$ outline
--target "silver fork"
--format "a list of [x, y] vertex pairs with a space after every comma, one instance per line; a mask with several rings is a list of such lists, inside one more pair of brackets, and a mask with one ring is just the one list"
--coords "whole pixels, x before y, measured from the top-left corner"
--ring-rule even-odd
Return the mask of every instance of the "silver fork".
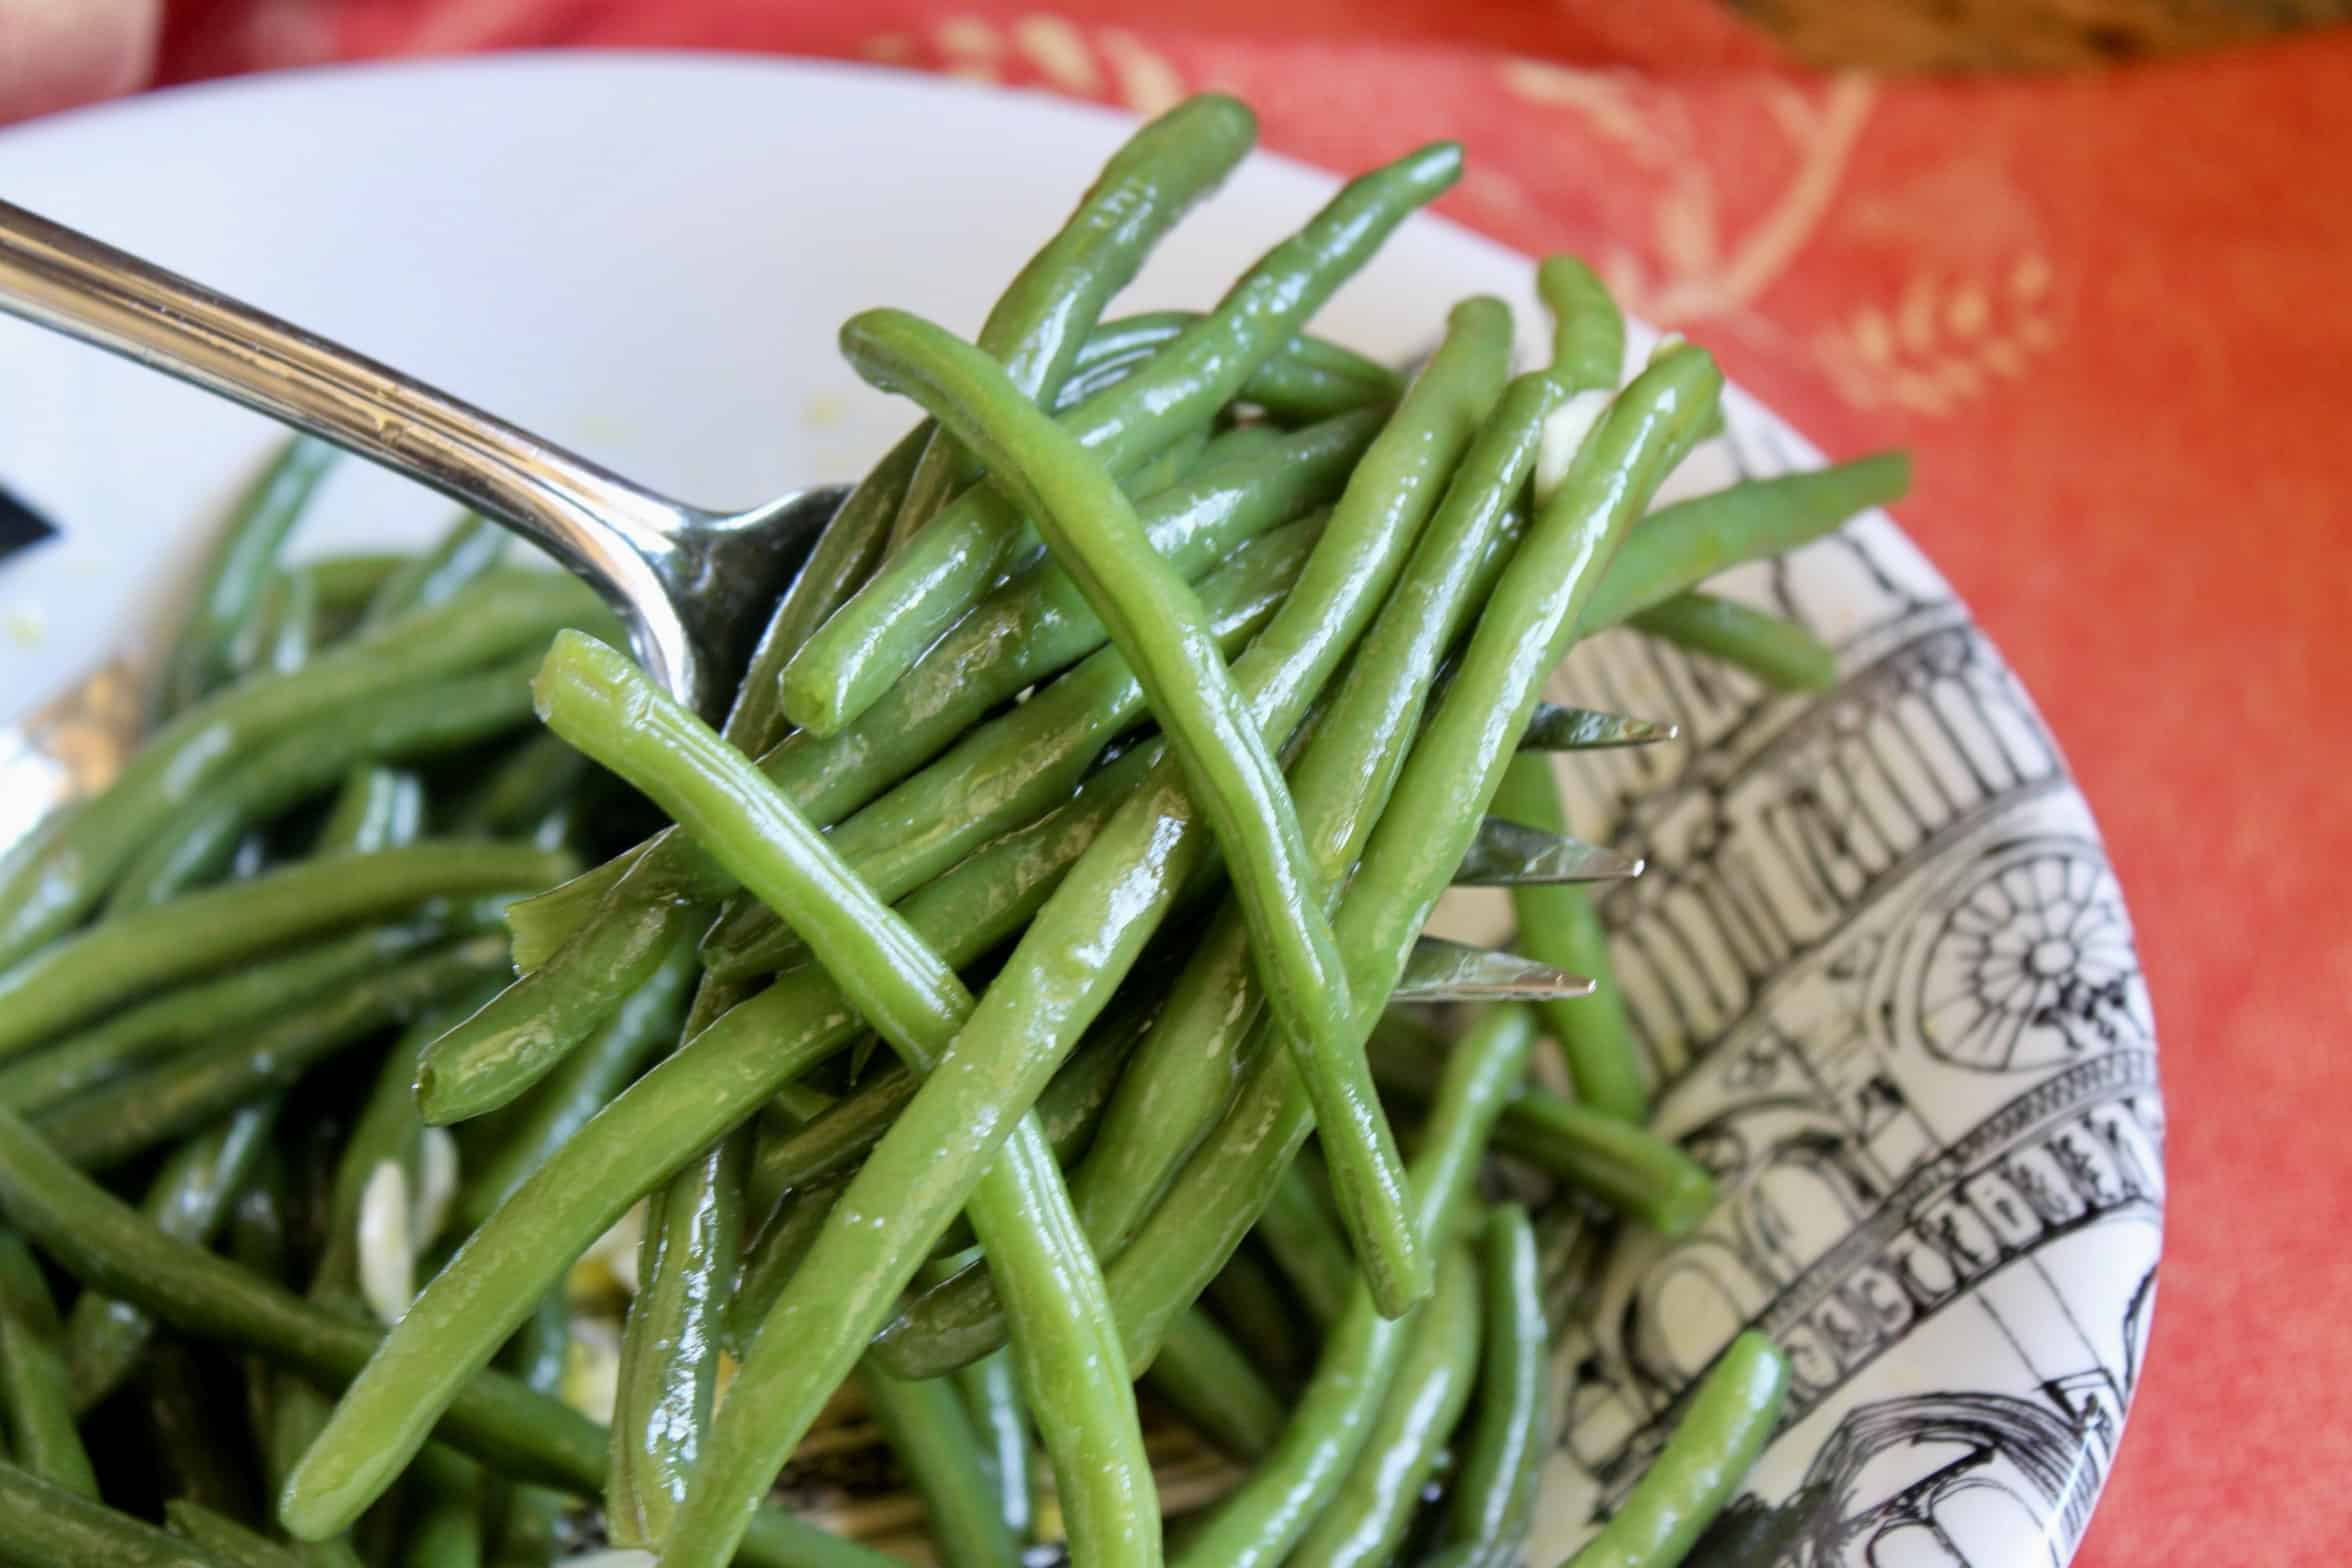
[[[796, 490], [746, 512], [716, 513], [664, 497], [396, 370], [36, 214], [0, 201], [0, 310], [124, 356], [236, 401], [414, 478], [539, 545], [598, 590], [624, 619], [641, 663], [672, 694], [715, 719], [745, 666], [766, 614], [845, 491], [835, 486]], [[136, 741], [138, 702], [124, 699], [131, 675], [117, 663], [0, 732], [0, 798], [22, 822], [0, 817], [0, 851], [22, 836], [47, 809], [104, 786]], [[1463, 885], [1596, 881], [1639, 874], [1640, 860], [1490, 818], [1461, 870]], [[1583, 994], [1591, 982], [1516, 956], [1425, 939], [1398, 995], [1413, 1001]], [[1549, 709], [1530, 730], [1530, 747], [1546, 750], [1646, 743], [1672, 737], [1674, 727], [1568, 709]]]

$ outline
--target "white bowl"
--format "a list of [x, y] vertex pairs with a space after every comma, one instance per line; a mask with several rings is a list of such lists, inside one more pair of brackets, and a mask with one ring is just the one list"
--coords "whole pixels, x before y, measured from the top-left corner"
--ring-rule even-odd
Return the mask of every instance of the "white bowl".
[[[1658, 1088], [1659, 1124], [1719, 1172], [1723, 1200], [1695, 1236], [1619, 1246], [1592, 1316], [1562, 1331], [1563, 1439], [1544, 1486], [1535, 1561], [1561, 1556], [1630, 1483], [1696, 1376], [1742, 1324], [1765, 1328], [1794, 1360], [1791, 1412], [1740, 1500], [1741, 1563], [2003, 1568], [2069, 1556], [2109, 1463], [2145, 1347], [2160, 1238], [2162, 1121], [2150, 1020], [2125, 913], [2088, 811], [2029, 699], [1938, 576], [1883, 515], [1779, 561], [1731, 573], [1719, 587], [1800, 618], [1840, 650], [1842, 685], [1796, 700], [1621, 633], [1581, 647], [1556, 680], [1561, 696], [1684, 724], [1685, 745], [1579, 758], [1566, 771], [1581, 829], [1642, 846], [1651, 871], [1606, 897], [1618, 967]], [[966, 329], [1127, 128], [1117, 114], [922, 78], [773, 61], [584, 54], [309, 73], [169, 93], [0, 135], [0, 194], [282, 312], [688, 498], [731, 505], [860, 470], [908, 416], [859, 384], [832, 351], [836, 325], [857, 307], [899, 303]], [[0, 321], [0, 481], [64, 526], [64, 536], [0, 564], [0, 713], [19, 712], [156, 624], [218, 505], [275, 434], [260, 420], [97, 354]], [[1386, 358], [1424, 346], [1453, 298], [1484, 290], [1519, 304], [1530, 353], [1541, 346], [1527, 260], [1439, 220], [1413, 222], [1319, 318], [1318, 330]], [[1199, 304], [1324, 197], [1330, 177], [1262, 155], [1163, 249], [1132, 296], [1150, 304]], [[305, 551], [421, 541], [448, 508], [385, 474], [352, 471], [334, 481]], [[1780, 421], [1735, 392], [1727, 431], [1676, 480], [1683, 492], [1819, 461]], [[1497, 902], [1464, 898], [1443, 917], [1456, 934], [1501, 935]]]

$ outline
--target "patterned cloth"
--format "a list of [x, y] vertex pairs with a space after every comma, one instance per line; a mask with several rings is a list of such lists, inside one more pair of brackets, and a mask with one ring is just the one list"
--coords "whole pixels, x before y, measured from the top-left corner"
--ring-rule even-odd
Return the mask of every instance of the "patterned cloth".
[[2167, 1053], [2172, 1198], [2162, 1307], [2136, 1421], [2081, 1561], [2102, 1568], [2205, 1557], [2226, 1526], [2238, 1562], [2315, 1561], [2336, 1544], [2341, 1510], [2324, 1503], [2253, 1509], [2289, 1476], [2326, 1478], [2352, 1456], [2342, 1399], [2352, 1352], [2333, 1315], [2352, 1290], [2352, 1249], [2327, 1244], [2352, 1218], [2351, 1076], [2336, 1065], [2352, 972], [2352, 903], [2332, 881], [2352, 859], [2352, 813], [2343, 808], [2352, 663], [2336, 633], [2348, 595], [2335, 523], [2352, 516], [2352, 463], [2339, 422], [2352, 403], [2352, 113], [2352, 36], [2331, 35], [2189, 63], [2062, 79], [1919, 83], [1799, 76], [1709, 1], [1507, 0], [1168, 0], [1137, 21], [1108, 0], [760, 4], [757, 0], [177, 0], [156, 30], [157, 0], [0, 0], [0, 120], [137, 85], [326, 61], [529, 46], [693, 46], [835, 56], [1000, 81], [1152, 110], [1199, 86], [1234, 89], [1261, 109], [1268, 146], [1346, 169], [1429, 135], [1466, 139], [1474, 171], [1444, 210], [1507, 243], [1589, 255], [1637, 312], [1703, 338], [1747, 385], [1839, 456], [1898, 442], [1917, 453], [1920, 485], [1902, 514], [2037, 695], [2097, 808], [2134, 910]]

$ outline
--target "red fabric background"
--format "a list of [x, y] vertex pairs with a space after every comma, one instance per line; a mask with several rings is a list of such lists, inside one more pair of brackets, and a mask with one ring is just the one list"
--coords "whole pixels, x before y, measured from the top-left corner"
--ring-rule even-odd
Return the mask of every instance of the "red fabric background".
[[2209, 59], [2063, 79], [1880, 83], [1799, 75], [1710, 1], [1163, 0], [1138, 21], [1109, 0], [769, 3], [764, 0], [184, 0], [169, 7], [159, 74], [166, 82], [311, 61], [525, 46], [678, 45], [868, 58], [1151, 107], [1185, 88], [1225, 86], [1258, 105], [1270, 147], [1345, 169], [1436, 134], [1466, 139], [1476, 173], [1445, 205], [1455, 217], [1525, 249], [1575, 248], [1600, 264], [1636, 309], [1703, 338], [1737, 376], [1838, 456], [1897, 442], [1917, 453], [1919, 483], [1904, 520], [1973, 604], [2048, 713], [2098, 811], [2137, 919], [2163, 1040], [2171, 1117], [2169, 1247], [2146, 1382], [2082, 1561], [2097, 1568], [2185, 1561], [2280, 1564], [2319, 1560], [2341, 1545], [2352, 1345], [2334, 1316], [2352, 1292], [2352, 1073], [2338, 1064], [2352, 983], [2351, 817], [2345, 524], [2352, 512], [2352, 34], [2333, 34]]

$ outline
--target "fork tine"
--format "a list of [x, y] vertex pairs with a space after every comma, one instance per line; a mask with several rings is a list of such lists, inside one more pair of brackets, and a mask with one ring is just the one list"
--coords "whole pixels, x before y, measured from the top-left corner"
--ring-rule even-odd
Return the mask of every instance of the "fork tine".
[[1515, 954], [1471, 946], [1425, 935], [1418, 940], [1391, 1000], [1399, 1002], [1500, 1001], [1582, 997], [1594, 991], [1594, 981]]
[[1678, 738], [1679, 726], [1671, 721], [1651, 721], [1567, 705], [1546, 702], [1538, 705], [1520, 742], [1518, 750], [1551, 752], [1611, 748], [1652, 744]]
[[1643, 858], [1563, 835], [1556, 834], [1490, 815], [1484, 819], [1452, 882], [1457, 886], [1502, 886], [1580, 883], [1632, 878], [1642, 874]]

